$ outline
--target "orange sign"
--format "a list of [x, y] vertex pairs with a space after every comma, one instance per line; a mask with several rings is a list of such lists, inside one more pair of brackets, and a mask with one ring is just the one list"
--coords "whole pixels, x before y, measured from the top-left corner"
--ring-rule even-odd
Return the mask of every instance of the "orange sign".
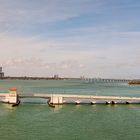
[[16, 88], [11, 88], [8, 90], [12, 91], [16, 91], [18, 89]]

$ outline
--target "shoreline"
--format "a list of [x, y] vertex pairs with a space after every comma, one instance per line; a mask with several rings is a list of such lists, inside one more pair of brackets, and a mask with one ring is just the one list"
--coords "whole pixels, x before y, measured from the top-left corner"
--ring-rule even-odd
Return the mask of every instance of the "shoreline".
[[0, 80], [79, 80], [82, 78], [64, 78], [56, 77], [58, 78], [54, 77], [30, 77], [26, 76], [22, 77], [14, 77], [8, 76], [6, 77], [0, 78]]
[[129, 85], [140, 85], [140, 79], [139, 81], [135, 80], [128, 82]]

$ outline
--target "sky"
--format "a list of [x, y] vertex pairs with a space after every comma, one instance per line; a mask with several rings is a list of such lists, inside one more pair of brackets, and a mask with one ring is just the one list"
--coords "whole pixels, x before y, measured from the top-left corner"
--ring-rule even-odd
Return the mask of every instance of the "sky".
[[129, 78], [133, 79], [135, 78], [140, 79], [140, 5], [140, 0], [0, 0], [0, 65], [2, 66], [6, 76], [43, 76], [48, 77], [57, 74], [61, 77], [78, 77], [82, 76], [96, 78]]

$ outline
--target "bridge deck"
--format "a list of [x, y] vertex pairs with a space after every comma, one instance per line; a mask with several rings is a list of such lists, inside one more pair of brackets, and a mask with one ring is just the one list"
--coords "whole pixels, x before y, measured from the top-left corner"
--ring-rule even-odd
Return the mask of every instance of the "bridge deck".
[[59, 104], [68, 103], [70, 101], [77, 103], [84, 102], [96, 103], [100, 102], [111, 103], [140, 103], [140, 97], [132, 97], [116, 96], [102, 96], [86, 95], [75, 95], [59, 94], [48, 94], [38, 93], [22, 94], [17, 94], [9, 93], [11, 94], [5, 93], [1, 93], [0, 96], [0, 101], [11, 103], [16, 103], [21, 100], [19, 99], [22, 98], [43, 98], [48, 99], [48, 104]]
[[86, 95], [75, 95], [59, 94], [43, 94], [35, 93], [33, 94], [19, 94], [19, 98], [48, 98], [57, 97], [61, 97], [65, 99], [76, 99], [74, 100], [78, 99], [76, 100], [81, 99], [85, 99], [100, 100], [120, 100], [124, 101], [122, 100], [135, 101], [140, 101], [140, 97], [132, 97], [116, 96], [102, 96]]

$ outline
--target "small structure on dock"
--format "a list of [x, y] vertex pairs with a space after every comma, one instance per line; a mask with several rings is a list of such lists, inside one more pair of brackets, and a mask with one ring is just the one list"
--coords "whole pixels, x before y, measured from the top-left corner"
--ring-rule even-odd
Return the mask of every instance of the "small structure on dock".
[[16, 88], [10, 88], [9, 91], [9, 93], [0, 93], [0, 98], [1, 102], [12, 104], [17, 104], [18, 103], [18, 99], [17, 90]]

